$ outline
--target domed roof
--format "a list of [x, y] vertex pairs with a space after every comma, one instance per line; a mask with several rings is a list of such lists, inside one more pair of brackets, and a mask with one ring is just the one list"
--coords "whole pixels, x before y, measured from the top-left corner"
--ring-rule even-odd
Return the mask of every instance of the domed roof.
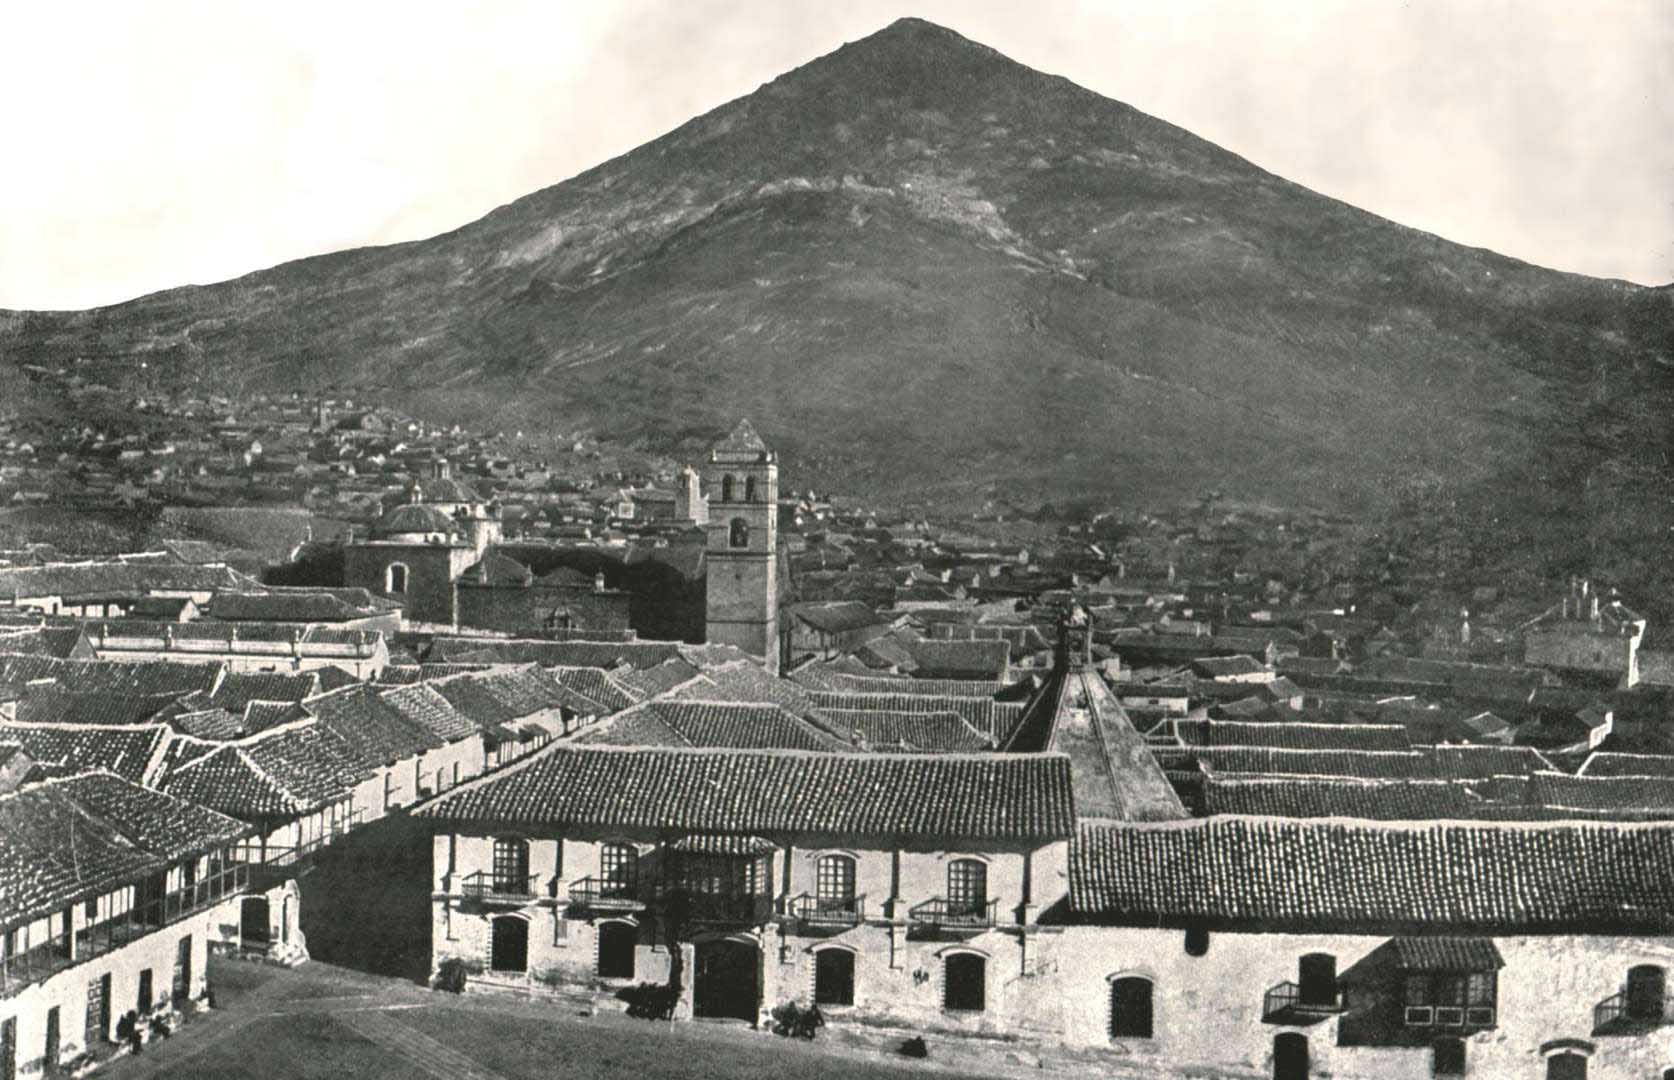
[[403, 504], [386, 513], [378, 522], [373, 531], [375, 536], [440, 533], [451, 537], [460, 535], [458, 524], [449, 515], [434, 507], [421, 504]]

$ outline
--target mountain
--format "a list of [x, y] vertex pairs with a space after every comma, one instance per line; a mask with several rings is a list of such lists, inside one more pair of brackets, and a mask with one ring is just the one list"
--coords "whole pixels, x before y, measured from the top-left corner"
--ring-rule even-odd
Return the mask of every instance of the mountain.
[[156, 378], [282, 389], [364, 387], [425, 415], [580, 430], [653, 449], [691, 454], [746, 414], [782, 452], [792, 485], [831, 485], [892, 499], [972, 505], [986, 497], [1172, 500], [1215, 488], [1230, 498], [1355, 511], [1401, 506], [1478, 507], [1495, 528], [1545, 528], [1565, 514], [1578, 535], [1668, 538], [1674, 504], [1666, 456], [1674, 446], [1674, 293], [1546, 270], [1400, 226], [1291, 183], [1176, 127], [911, 18], [820, 58], [631, 152], [432, 240], [306, 258], [217, 285], [176, 289], [99, 310], [0, 314], [0, 363], [61, 363], [80, 355], [107, 356]]

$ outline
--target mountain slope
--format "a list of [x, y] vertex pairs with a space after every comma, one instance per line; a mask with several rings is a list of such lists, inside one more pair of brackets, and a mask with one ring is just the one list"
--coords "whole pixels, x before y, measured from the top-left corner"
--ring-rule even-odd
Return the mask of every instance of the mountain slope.
[[1647, 464], [1674, 447], [1656, 409], [1673, 404], [1674, 300], [1667, 291], [1559, 274], [1404, 228], [1284, 181], [1188, 133], [918, 20], [905, 20], [800, 68], [632, 152], [433, 240], [310, 258], [209, 287], [179, 289], [84, 313], [29, 313], [0, 321], [4, 361], [53, 363], [90, 352], [118, 357], [174, 380], [224, 379], [230, 367], [255, 387], [373, 387], [424, 413], [562, 426], [690, 454], [744, 413], [782, 450], [792, 484], [831, 484], [899, 499], [972, 503], [993, 492], [1030, 500], [1065, 494], [1146, 500], [1220, 489], [1232, 496], [1340, 508], [1379, 506], [1444, 490], [1489, 500], [1506, 484], [1531, 485], [1558, 504], [1579, 485], [1629, 493], [1637, 529], [1666, 531], [1666, 476]]

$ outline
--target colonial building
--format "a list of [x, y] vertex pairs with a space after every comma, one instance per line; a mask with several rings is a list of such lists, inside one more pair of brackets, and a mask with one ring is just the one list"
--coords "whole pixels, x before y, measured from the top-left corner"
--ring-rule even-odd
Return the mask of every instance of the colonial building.
[[[237, 860], [235, 846], [251, 829], [239, 821], [100, 772], [31, 783], [0, 797], [0, 1077], [51, 1075], [113, 1039], [120, 1019], [131, 1011], [140, 1023], [204, 995], [207, 952], [225, 942], [237, 947], [242, 934], [240, 905], [248, 886], [248, 868]], [[276, 904], [294, 899], [294, 884], [275, 889]]]
[[1055, 755], [877, 755], [763, 751], [553, 747], [496, 777], [476, 781], [416, 811], [435, 825], [433, 957], [437, 967], [458, 960], [477, 982], [526, 987], [617, 987], [678, 979], [675, 1015], [735, 1017], [755, 1022], [780, 1002], [814, 1000], [837, 1015], [944, 1024], [971, 1031], [1004, 1030], [995, 1018], [1026, 1010], [1027, 987], [1038, 967], [1041, 914], [1063, 904], [1068, 840], [1073, 824], [1068, 760]]
[[776, 455], [769, 450], [746, 419], [728, 437], [711, 449], [704, 469], [708, 511], [706, 641], [732, 645], [763, 660], [770, 671], [778, 671], [780, 648], [778, 624], [778, 469]]
[[1589, 581], [1575, 582], [1561, 604], [1545, 613], [1524, 632], [1525, 662], [1529, 665], [1553, 669], [1575, 680], [1598, 683], [1607, 688], [1631, 688], [1639, 682], [1638, 650], [1647, 626], [1646, 620], [1617, 601], [1603, 602]]

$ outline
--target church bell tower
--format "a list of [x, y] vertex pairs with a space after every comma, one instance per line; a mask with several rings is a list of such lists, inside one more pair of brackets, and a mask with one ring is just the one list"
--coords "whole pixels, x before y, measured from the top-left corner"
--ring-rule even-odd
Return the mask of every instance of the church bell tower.
[[709, 643], [729, 644], [763, 659], [769, 671], [778, 672], [777, 522], [778, 474], [775, 454], [769, 450], [747, 420], [742, 420], [728, 437], [712, 448], [703, 469], [708, 505], [706, 557], [707, 573], [706, 638]]

